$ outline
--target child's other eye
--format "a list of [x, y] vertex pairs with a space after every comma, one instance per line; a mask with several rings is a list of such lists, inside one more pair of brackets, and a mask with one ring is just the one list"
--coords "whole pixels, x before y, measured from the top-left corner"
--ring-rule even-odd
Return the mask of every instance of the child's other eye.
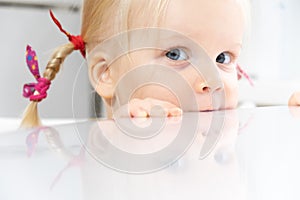
[[179, 61], [188, 60], [188, 56], [186, 52], [183, 49], [177, 48], [173, 49], [172, 49], [168, 51], [165, 55], [170, 59], [175, 61]]
[[219, 54], [217, 58], [216, 57], [216, 62], [222, 64], [230, 64], [231, 62], [231, 57], [230, 53], [226, 52], [222, 52], [224, 53]]

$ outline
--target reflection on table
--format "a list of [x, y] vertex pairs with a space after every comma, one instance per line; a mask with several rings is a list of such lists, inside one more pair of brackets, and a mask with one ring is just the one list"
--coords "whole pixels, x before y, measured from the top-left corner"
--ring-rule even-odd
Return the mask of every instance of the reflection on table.
[[299, 139], [300, 123], [300, 109], [284, 107], [261, 108], [195, 113], [185, 113], [181, 118], [170, 118], [134, 119], [122, 118], [114, 121], [110, 120], [97, 120], [50, 127], [42, 127], [30, 130], [22, 130], [0, 135], [0, 199], [131, 199], [240, 199], [299, 199], [300, 195], [297, 185], [300, 176], [298, 159], [300, 151]]

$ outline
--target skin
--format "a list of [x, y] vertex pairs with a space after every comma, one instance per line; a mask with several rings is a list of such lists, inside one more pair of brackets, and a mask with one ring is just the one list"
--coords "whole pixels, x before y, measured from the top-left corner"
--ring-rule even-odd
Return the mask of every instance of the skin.
[[300, 106], [300, 91], [293, 93], [289, 100], [288, 105], [291, 106]]
[[[225, 92], [225, 104], [217, 109], [231, 109], [237, 107], [238, 95], [238, 84], [236, 68], [237, 60], [241, 50], [243, 36], [245, 27], [244, 16], [241, 5], [234, 0], [187, 0], [171, 0], [168, 6], [165, 18], [160, 28], [170, 29], [185, 35], [205, 49], [211, 60], [215, 62], [218, 67], [219, 73], [224, 86], [216, 89]], [[172, 67], [180, 73], [193, 89], [198, 102], [198, 111], [209, 111], [214, 110], [211, 100], [211, 95], [214, 91], [205, 83], [205, 78], [196, 73], [192, 67], [187, 67], [188, 63], [188, 59], [181, 59], [177, 60], [170, 56], [170, 52], [166, 51], [148, 49], [130, 53], [130, 61], [124, 57], [118, 60], [104, 70], [96, 67], [96, 62], [92, 64], [90, 75], [92, 82], [98, 93], [102, 96], [106, 103], [108, 118], [112, 117], [110, 102], [114, 92], [114, 88], [121, 76], [135, 67], [140, 65], [153, 63], [166, 65]], [[165, 111], [164, 115], [169, 116], [177, 116], [183, 114], [175, 95], [163, 87], [155, 85], [149, 85], [138, 90], [133, 94], [130, 102], [128, 103], [129, 113], [132, 117], [147, 117], [151, 115], [151, 107], [158, 105], [163, 107]], [[180, 50], [180, 57], [184, 58], [185, 53], [185, 48]], [[100, 77], [100, 81], [92, 81]], [[136, 22], [141, 26], [143, 22]], [[225, 60], [219, 58], [225, 56]], [[167, 50], [174, 50], [175, 48]]]

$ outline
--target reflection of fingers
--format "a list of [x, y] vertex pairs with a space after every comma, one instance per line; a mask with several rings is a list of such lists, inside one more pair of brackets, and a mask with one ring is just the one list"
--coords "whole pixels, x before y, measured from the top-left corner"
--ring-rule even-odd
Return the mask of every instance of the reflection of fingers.
[[300, 107], [289, 107], [290, 112], [293, 117], [299, 119], [300, 117]]

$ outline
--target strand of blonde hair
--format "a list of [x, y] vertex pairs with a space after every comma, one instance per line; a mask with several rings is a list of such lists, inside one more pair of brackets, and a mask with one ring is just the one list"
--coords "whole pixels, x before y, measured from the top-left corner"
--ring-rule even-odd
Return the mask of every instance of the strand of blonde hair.
[[[50, 60], [47, 65], [45, 70], [42, 76], [50, 81], [52, 81], [55, 77], [56, 75], [59, 71], [65, 59], [69, 54], [73, 52], [74, 48], [74, 46], [72, 43], [68, 43], [57, 48], [54, 52]], [[31, 101], [30, 103], [25, 110], [23, 116], [21, 123], [21, 128], [30, 128], [34, 127], [41, 126], [41, 122], [38, 111], [38, 103], [40, 102], [35, 101]]]

